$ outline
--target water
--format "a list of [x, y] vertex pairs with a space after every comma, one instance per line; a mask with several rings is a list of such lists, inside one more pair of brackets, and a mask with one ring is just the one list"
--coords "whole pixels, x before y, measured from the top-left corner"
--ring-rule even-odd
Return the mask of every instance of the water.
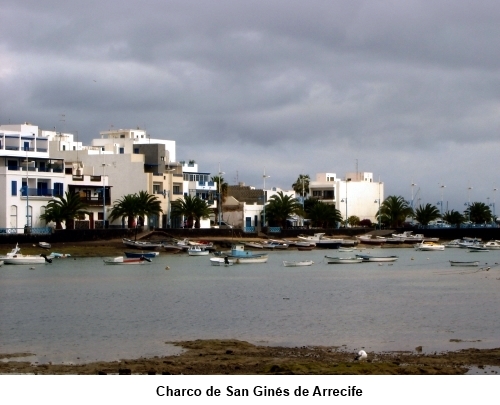
[[[27, 266], [4, 265], [0, 270], [0, 353], [32, 352], [30, 359], [37, 362], [76, 363], [97, 360], [111, 360], [178, 353], [180, 349], [164, 342], [195, 339], [232, 338], [259, 344], [296, 346], [309, 345], [343, 346], [353, 350], [363, 347], [368, 351], [411, 350], [423, 345], [424, 352], [455, 350], [471, 347], [488, 348], [500, 346], [500, 265], [500, 251], [470, 253], [462, 249], [449, 249], [442, 252], [418, 252], [411, 249], [366, 249], [364, 253], [400, 256], [398, 262], [333, 265], [326, 264], [325, 255], [352, 256], [332, 250], [270, 252], [269, 263], [218, 267], [210, 266], [209, 258], [162, 254], [151, 263], [141, 266], [105, 266], [100, 258], [54, 260], [51, 265], [38, 265], [34, 271]], [[480, 268], [450, 267], [449, 260], [480, 260]], [[315, 260], [312, 267], [283, 267], [282, 260]], [[492, 268], [488, 271], [480, 270], [487, 266]]]

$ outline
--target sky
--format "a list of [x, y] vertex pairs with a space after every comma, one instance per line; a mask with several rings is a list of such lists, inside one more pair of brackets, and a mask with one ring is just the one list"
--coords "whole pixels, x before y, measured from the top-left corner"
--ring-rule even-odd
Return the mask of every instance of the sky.
[[443, 202], [443, 209], [463, 211], [467, 202], [493, 203], [500, 200], [499, 190], [500, 56], [497, 43], [500, 36], [500, 1], [429, 0], [307, 0], [203, 0], [85, 0], [0, 0], [0, 124], [31, 122], [43, 129], [78, 133], [79, 140], [87, 144], [103, 130], [141, 127], [153, 138], [176, 140], [178, 160], [196, 160], [201, 171], [216, 175], [220, 168], [228, 185], [240, 182], [260, 188], [266, 172], [266, 187], [278, 187], [289, 190], [300, 174], [333, 173], [343, 178], [347, 172], [370, 172], [385, 185], [385, 196], [397, 195], [421, 204]]

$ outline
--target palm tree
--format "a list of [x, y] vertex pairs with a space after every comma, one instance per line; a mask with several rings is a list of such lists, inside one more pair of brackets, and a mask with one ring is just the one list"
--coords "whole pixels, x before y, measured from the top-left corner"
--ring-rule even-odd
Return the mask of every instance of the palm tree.
[[441, 217], [440, 213], [437, 207], [428, 203], [424, 206], [420, 205], [415, 211], [414, 219], [420, 223], [421, 225], [426, 226], [432, 221], [436, 220], [436, 219]]
[[179, 217], [187, 217], [187, 227], [192, 228], [194, 223], [196, 228], [200, 228], [200, 219], [210, 218], [211, 211], [207, 203], [203, 200], [196, 196], [191, 196], [187, 195], [181, 200], [177, 200], [172, 203], [172, 215]]
[[293, 214], [298, 214], [302, 213], [302, 205], [293, 197], [286, 195], [284, 195], [282, 191], [281, 191], [271, 197], [265, 207], [266, 212], [266, 216], [270, 222], [274, 222], [279, 224], [284, 228], [286, 228], [286, 222], [288, 217]]
[[464, 215], [470, 218], [470, 221], [476, 224], [490, 222], [492, 221], [492, 214], [490, 208], [485, 204], [481, 202], [474, 202], [465, 210]]
[[109, 218], [112, 221], [119, 218], [127, 218], [127, 222], [128, 228], [133, 228], [135, 219], [138, 216], [142, 217], [150, 215], [159, 215], [162, 211], [161, 206], [160, 208], [161, 203], [156, 196], [150, 194], [144, 191], [140, 191], [142, 192], [126, 195], [121, 199], [115, 201], [111, 212]]
[[381, 219], [381, 222], [388, 223], [392, 227], [400, 227], [407, 217], [411, 217], [414, 215], [413, 210], [408, 204], [408, 203], [403, 197], [399, 196], [389, 196], [384, 200], [379, 209], [377, 213], [377, 219], [380, 215]]
[[74, 219], [89, 213], [86, 209], [88, 207], [80, 198], [79, 194], [67, 191], [66, 191], [64, 196], [57, 196], [47, 204], [45, 213], [40, 216], [41, 219], [47, 222], [56, 222], [56, 229], [62, 229], [62, 222], [65, 222], [67, 229], [74, 229]]
[[[228, 183], [225, 182], [223, 177], [221, 176], [213, 176], [212, 178], [211, 176], [211, 181], [216, 182], [218, 186], [217, 189], [218, 194], [220, 191], [220, 199], [217, 200], [217, 206], [214, 210], [214, 211], [216, 222], [219, 217], [219, 211], [222, 218], [222, 205], [225, 201], [227, 196], [228, 190]], [[220, 208], [219, 206], [220, 203]]]
[[452, 211], [448, 211], [443, 214], [443, 220], [447, 222], [451, 225], [455, 225], [458, 229], [460, 226], [465, 220], [464, 216], [459, 212], [454, 210], [450, 210]]
[[295, 192], [301, 196], [306, 196], [309, 192], [309, 190], [310, 176], [306, 174], [299, 174], [299, 176], [296, 181], [296, 182], [292, 184], [292, 188]]
[[318, 227], [327, 228], [331, 227], [335, 227], [338, 222], [342, 222], [343, 220], [342, 216], [339, 210], [338, 211], [334, 205], [327, 204], [322, 201], [314, 199], [308, 199], [309, 203], [306, 211], [308, 216], [311, 221], [313, 226]]

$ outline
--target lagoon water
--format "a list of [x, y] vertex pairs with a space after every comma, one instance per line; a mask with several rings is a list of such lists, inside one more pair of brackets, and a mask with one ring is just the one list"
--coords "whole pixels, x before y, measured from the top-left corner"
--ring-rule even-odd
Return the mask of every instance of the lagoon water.
[[[344, 346], [348, 351], [364, 347], [366, 351], [411, 350], [423, 345], [424, 352], [455, 350], [471, 347], [488, 348], [500, 346], [500, 265], [500, 251], [470, 253], [463, 249], [448, 249], [442, 252], [418, 252], [412, 249], [384, 249], [367, 249], [363, 253], [399, 256], [399, 260], [391, 264], [368, 263], [339, 265], [326, 263], [325, 255], [348, 256], [353, 254], [330, 250], [270, 252], [269, 263], [218, 267], [210, 266], [208, 257], [162, 254], [151, 263], [140, 266], [105, 266], [100, 258], [54, 260], [52, 264], [40, 265], [33, 270], [26, 266], [4, 265], [0, 270], [0, 353], [34, 353], [29, 359], [40, 362], [71, 363], [171, 354], [177, 353], [180, 349], [164, 342], [195, 339], [226, 338], [245, 340], [257, 344], [298, 346], [309, 345]], [[449, 260], [480, 260], [480, 268], [450, 267]], [[311, 259], [316, 263], [310, 267], [284, 267], [281, 261]]]

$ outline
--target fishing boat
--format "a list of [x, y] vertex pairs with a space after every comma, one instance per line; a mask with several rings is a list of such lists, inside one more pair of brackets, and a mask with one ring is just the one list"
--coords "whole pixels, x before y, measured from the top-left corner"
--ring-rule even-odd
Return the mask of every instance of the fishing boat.
[[420, 251], [443, 251], [446, 247], [442, 244], [437, 243], [429, 241], [423, 241], [419, 243], [414, 245], [415, 250]]
[[144, 249], [151, 250], [157, 249], [162, 247], [162, 241], [140, 241], [123, 238], [122, 240], [125, 245], [132, 248], [144, 250]]
[[117, 256], [119, 257], [112, 257], [104, 258], [103, 260], [104, 264], [109, 265], [141, 265], [146, 263], [151, 262], [151, 259], [143, 257], [135, 258], [128, 258], [121, 256]]
[[356, 254], [356, 257], [360, 257], [365, 262], [393, 262], [398, 260], [398, 256], [376, 256], [366, 255]]
[[362, 263], [363, 261], [364, 260], [360, 257], [337, 257], [325, 256], [326, 259], [327, 257], [327, 263], [330, 264], [349, 264]]
[[21, 249], [16, 242], [16, 246], [8, 254], [4, 256], [0, 256], [0, 260], [4, 262], [4, 264], [25, 265], [51, 263], [52, 259], [48, 258], [45, 254], [39, 255], [25, 255], [20, 253]]
[[212, 266], [223, 266], [228, 267], [226, 266], [231, 266], [234, 264], [234, 260], [232, 259], [230, 260], [227, 256], [225, 257], [214, 257], [210, 258], [210, 262]]
[[377, 245], [382, 245], [387, 242], [385, 237], [378, 237], [372, 238], [372, 234], [366, 234], [368, 235], [356, 236], [356, 238], [360, 241], [358, 242], [362, 244]]
[[190, 246], [187, 251], [189, 256], [205, 256], [209, 254], [209, 251], [204, 248], [205, 247], [195, 246]]
[[126, 258], [136, 258], [145, 257], [150, 259], [154, 258], [159, 255], [159, 252], [124, 252]]
[[[392, 237], [396, 239], [400, 239], [403, 243], [410, 243], [412, 244], [416, 242], [416, 243], [420, 243], [424, 241], [424, 239], [429, 241], [430, 239], [429, 238], [425, 238], [423, 234], [415, 234], [414, 235], [412, 231], [405, 231], [399, 234], [392, 234]], [[438, 238], [437, 238], [433, 240], [430, 240], [434, 242], [438, 240]]]
[[311, 260], [304, 260], [302, 261], [283, 261], [283, 265], [286, 267], [293, 267], [306, 266], [310, 266], [315, 263]]
[[235, 263], [239, 264], [262, 263], [267, 262], [268, 258], [268, 254], [257, 254], [249, 251], [245, 251], [243, 244], [233, 244], [230, 252], [227, 254], [228, 258], [234, 260]]
[[314, 242], [318, 248], [331, 249], [337, 249], [343, 244], [343, 239], [335, 239], [326, 237], [324, 233], [316, 233], [312, 236], [308, 235], [298, 235], [297, 238], [301, 240], [307, 242]]
[[453, 261], [451, 260], [449, 261], [451, 266], [466, 267], [476, 267], [479, 265], [479, 261]]
[[316, 247], [316, 243], [314, 242], [303, 241], [299, 241], [295, 243], [297, 250], [302, 251], [308, 251], [312, 250]]

